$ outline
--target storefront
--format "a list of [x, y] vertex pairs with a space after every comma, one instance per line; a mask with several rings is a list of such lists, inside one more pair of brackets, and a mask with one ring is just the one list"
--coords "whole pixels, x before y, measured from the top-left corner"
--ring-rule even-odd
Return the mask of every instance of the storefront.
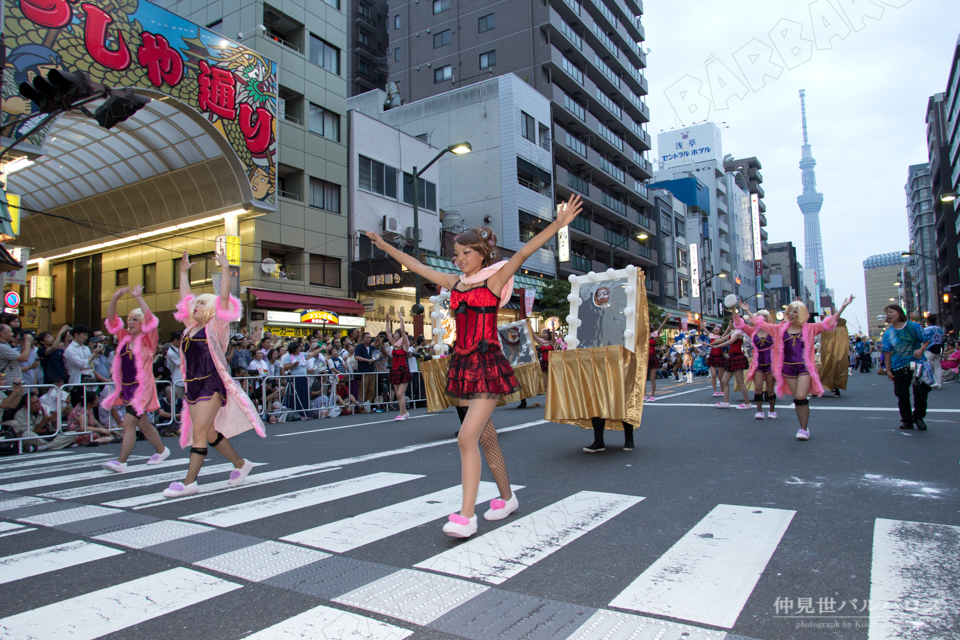
[[323, 333], [333, 335], [342, 335], [354, 328], [363, 330], [365, 326], [364, 309], [362, 305], [353, 300], [296, 294], [256, 289], [248, 289], [246, 306], [249, 335], [257, 340], [267, 331], [282, 337], [307, 337], [318, 329]]

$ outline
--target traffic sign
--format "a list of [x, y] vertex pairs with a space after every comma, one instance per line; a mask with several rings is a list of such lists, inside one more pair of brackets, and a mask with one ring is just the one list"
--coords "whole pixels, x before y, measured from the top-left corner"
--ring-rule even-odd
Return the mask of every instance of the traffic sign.
[[21, 300], [20, 296], [17, 292], [11, 291], [6, 293], [4, 297], [5, 305], [10, 308], [15, 309], [19, 306]]

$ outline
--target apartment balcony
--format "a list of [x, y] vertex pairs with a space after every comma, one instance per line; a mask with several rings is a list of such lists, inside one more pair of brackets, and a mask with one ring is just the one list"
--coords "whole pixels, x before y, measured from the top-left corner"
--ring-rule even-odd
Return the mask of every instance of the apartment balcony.
[[729, 235], [730, 231], [729, 229], [729, 225], [726, 219], [726, 215], [718, 217], [718, 227], [719, 231], [723, 234]]
[[764, 213], [760, 213], [759, 219], [760, 221], [760, 226], [762, 227], [766, 227], [767, 225], [767, 219]]
[[758, 182], [752, 180], [748, 182], [748, 186], [751, 193], [757, 193], [761, 199], [765, 197], [765, 192], [762, 187]]
[[768, 233], [761, 225], [760, 234], [762, 242], [767, 242], [768, 240]]
[[729, 256], [731, 253], [731, 247], [730, 243], [725, 240], [721, 239], [720, 243], [720, 248], [721, 252], [726, 254]]

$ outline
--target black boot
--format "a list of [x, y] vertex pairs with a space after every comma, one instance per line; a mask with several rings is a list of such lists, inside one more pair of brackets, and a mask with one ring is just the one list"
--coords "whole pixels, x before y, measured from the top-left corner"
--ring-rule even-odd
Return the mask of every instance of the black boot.
[[624, 432], [624, 438], [625, 438], [623, 450], [626, 451], [634, 451], [633, 426], [627, 422], [623, 422]]
[[604, 432], [605, 420], [601, 418], [593, 418], [591, 419], [594, 431], [594, 441], [592, 445], [583, 448], [583, 452], [588, 453], [595, 453], [605, 451], [604, 436]]
[[522, 409], [527, 408], [527, 405], [526, 398], [523, 398], [516, 408], [518, 409]]

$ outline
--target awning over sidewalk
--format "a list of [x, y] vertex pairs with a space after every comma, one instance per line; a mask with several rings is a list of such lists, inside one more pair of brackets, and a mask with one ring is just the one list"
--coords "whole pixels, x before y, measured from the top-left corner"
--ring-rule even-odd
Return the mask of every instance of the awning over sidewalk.
[[364, 312], [364, 306], [353, 300], [306, 295], [264, 290], [251, 289], [247, 290], [255, 297], [260, 307], [277, 309], [298, 310], [304, 309], [332, 311], [341, 314], [362, 316]]
[[[452, 260], [444, 257], [432, 255], [424, 255], [424, 261], [428, 266], [442, 273], [446, 273], [456, 275], [460, 275], [461, 271], [455, 266]], [[517, 273], [514, 277], [514, 284], [515, 288], [534, 288], [537, 292], [538, 299], [541, 291], [549, 280], [533, 276]]]

